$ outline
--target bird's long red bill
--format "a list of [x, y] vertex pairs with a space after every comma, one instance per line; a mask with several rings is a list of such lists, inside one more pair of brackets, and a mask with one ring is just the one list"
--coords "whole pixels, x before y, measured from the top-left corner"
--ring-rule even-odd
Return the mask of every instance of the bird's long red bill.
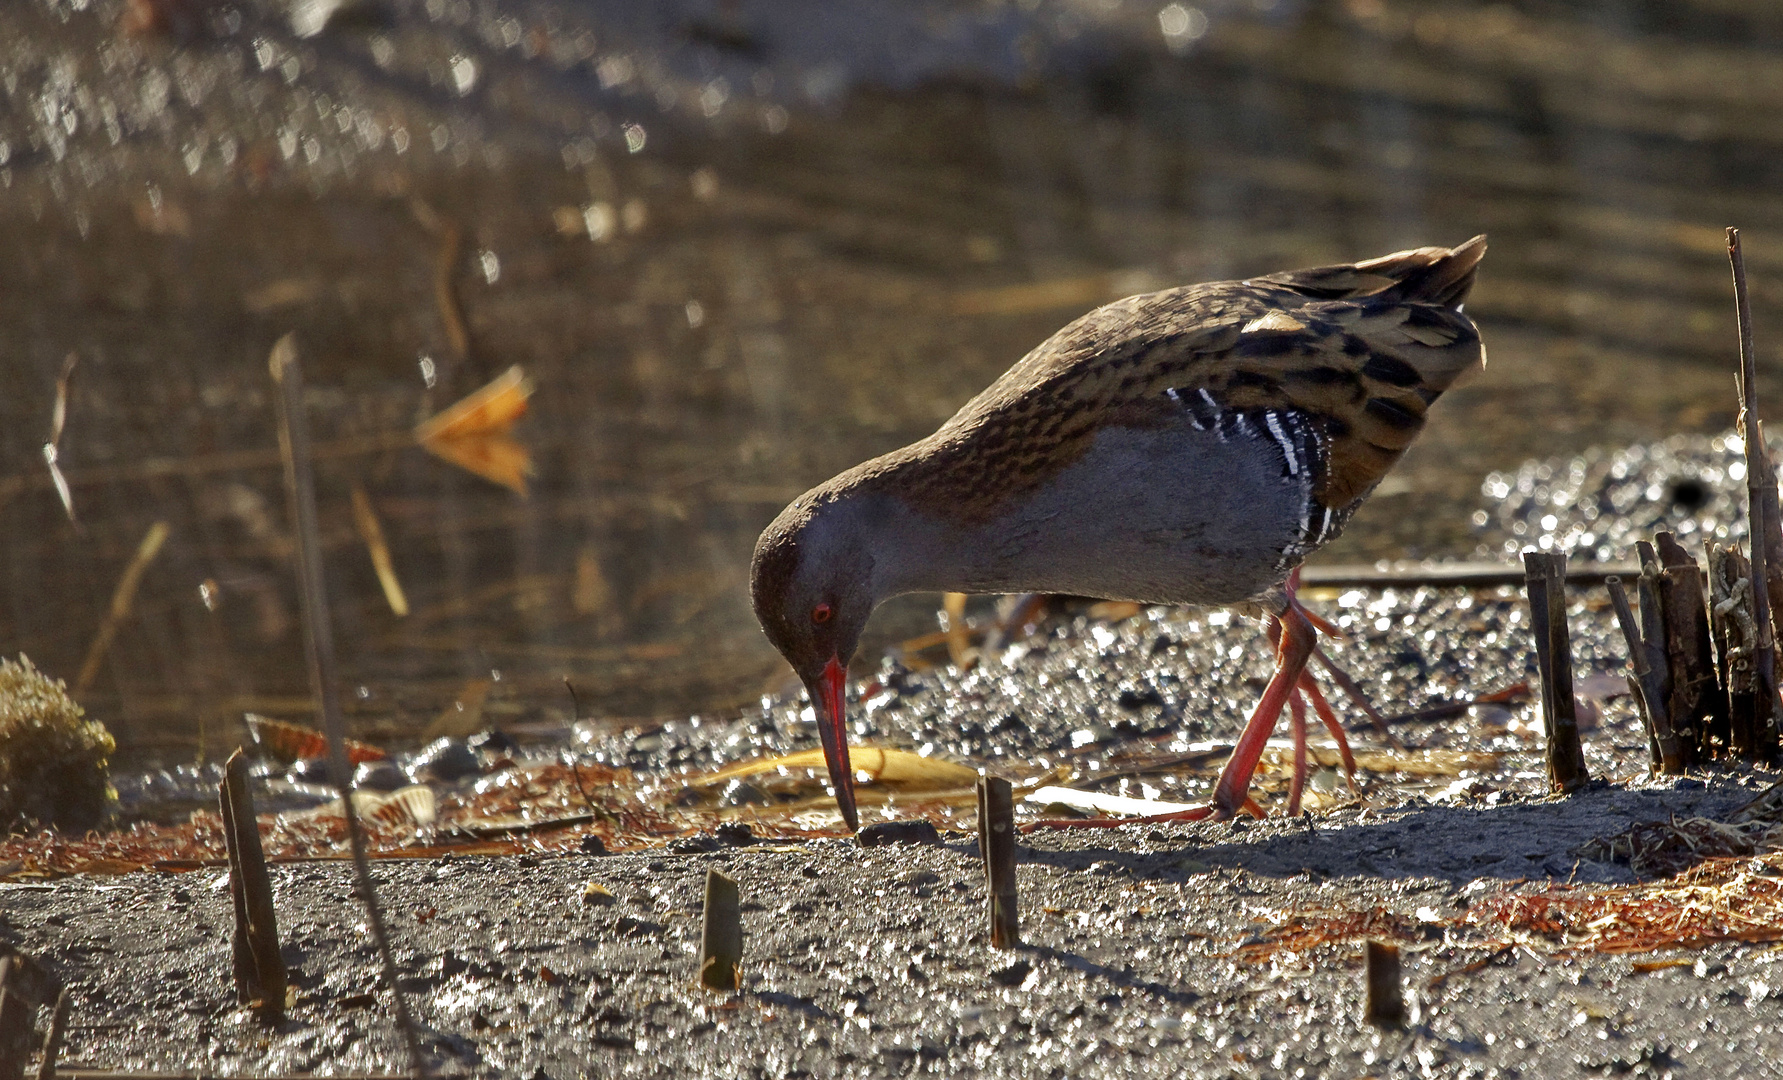
[[845, 695], [847, 672], [839, 658], [833, 655], [814, 685], [808, 686], [813, 702], [816, 719], [832, 786], [843, 818], [851, 831], [858, 830], [858, 816], [855, 803], [853, 777], [846, 738], [846, 708]]

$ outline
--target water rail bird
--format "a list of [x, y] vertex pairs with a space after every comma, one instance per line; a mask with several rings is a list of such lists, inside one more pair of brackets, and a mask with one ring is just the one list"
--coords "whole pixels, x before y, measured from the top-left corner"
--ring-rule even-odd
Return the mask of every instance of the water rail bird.
[[[1219, 778], [1210, 803], [1183, 816], [1228, 816], [1250, 807], [1249, 784], [1284, 704], [1290, 705], [1298, 745], [1304, 748], [1305, 695], [1349, 755], [1341, 728], [1306, 670], [1323, 626], [1293, 596], [1300, 561], [1333, 538], [1422, 429], [1432, 402], [1486, 359], [1477, 329], [1462, 308], [1486, 248], [1483, 235], [1453, 248], [1425, 247], [1358, 262], [1164, 290], [1109, 303], [1072, 322], [1033, 350], [929, 437], [851, 468], [797, 498], [762, 532], [752, 564], [752, 604], [766, 635], [792, 665], [810, 694], [837, 802], [850, 830], [859, 827], [845, 731], [847, 667], [872, 610], [887, 597], [910, 592], [1057, 593], [1159, 604], [1247, 606], [1265, 615], [1276, 668]], [[1302, 749], [1293, 800], [1305, 775]]]

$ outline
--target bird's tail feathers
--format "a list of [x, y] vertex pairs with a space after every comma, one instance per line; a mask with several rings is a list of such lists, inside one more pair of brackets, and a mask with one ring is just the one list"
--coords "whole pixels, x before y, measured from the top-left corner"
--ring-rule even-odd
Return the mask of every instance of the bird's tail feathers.
[[1486, 249], [1486, 238], [1482, 234], [1454, 248], [1428, 247], [1407, 250], [1360, 262], [1272, 274], [1257, 279], [1283, 285], [1317, 299], [1357, 299], [1376, 296], [1393, 302], [1455, 306], [1463, 302], [1472, 285], [1476, 268]]
[[1397, 253], [1357, 264], [1359, 270], [1365, 269], [1394, 279], [1394, 284], [1382, 293], [1384, 298], [1389, 295], [1398, 302], [1432, 304], [1454, 307], [1464, 302], [1474, 282], [1476, 270], [1487, 248], [1483, 233], [1452, 249], [1423, 248]]

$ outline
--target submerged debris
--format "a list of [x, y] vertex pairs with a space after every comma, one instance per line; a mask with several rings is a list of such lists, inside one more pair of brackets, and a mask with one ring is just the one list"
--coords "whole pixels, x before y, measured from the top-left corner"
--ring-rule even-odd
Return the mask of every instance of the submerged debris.
[[52, 680], [38, 671], [23, 654], [17, 662], [0, 659], [0, 828], [9, 831], [26, 824], [55, 827], [64, 831], [81, 831], [98, 825], [115, 796], [109, 784], [109, 757], [116, 747], [113, 738], [100, 722], [84, 719], [84, 712], [69, 696], [62, 680]]

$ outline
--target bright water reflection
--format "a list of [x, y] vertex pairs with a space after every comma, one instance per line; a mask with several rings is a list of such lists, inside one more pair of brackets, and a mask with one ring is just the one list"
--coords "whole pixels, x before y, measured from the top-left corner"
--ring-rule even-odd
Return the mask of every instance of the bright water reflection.
[[[212, 753], [238, 738], [241, 710], [301, 716], [307, 699], [264, 359], [277, 335], [297, 330], [308, 359], [323, 516], [350, 709], [371, 737], [415, 732], [487, 682], [484, 716], [504, 723], [562, 721], [571, 677], [588, 713], [632, 716], [708, 709], [755, 697], [780, 668], [749, 615], [744, 579], [753, 536], [787, 498], [838, 469], [925, 433], [1050, 330], [1099, 302], [1147, 288], [1493, 236], [1474, 304], [1493, 357], [1485, 377], [1446, 398], [1429, 431], [1328, 557], [1471, 553], [1479, 479], [1534, 456], [1728, 425], [1733, 333], [1720, 226], [1744, 225], [1767, 369], [1783, 339], [1783, 14], [1731, 0], [1478, 3], [1252, 0], [1199, 3], [626, 3], [392, 0], [315, 28], [276, 3], [143, 5], [171, 13], [160, 30], [125, 32], [116, 6], [33, 0], [0, 11], [0, 307], [7, 393], [0, 396], [0, 647], [74, 680], [138, 543], [157, 520], [171, 527], [84, 699], [131, 750], [186, 755], [202, 722]], [[525, 501], [384, 438], [517, 362], [541, 387], [521, 431], [539, 470]], [[352, 488], [368, 493], [414, 611], [392, 615], [354, 524]], [[81, 525], [68, 522], [41, 461], [58, 375], [77, 356], [61, 453]], [[928, 627], [927, 602], [909, 602], [882, 617], [882, 637]]]

